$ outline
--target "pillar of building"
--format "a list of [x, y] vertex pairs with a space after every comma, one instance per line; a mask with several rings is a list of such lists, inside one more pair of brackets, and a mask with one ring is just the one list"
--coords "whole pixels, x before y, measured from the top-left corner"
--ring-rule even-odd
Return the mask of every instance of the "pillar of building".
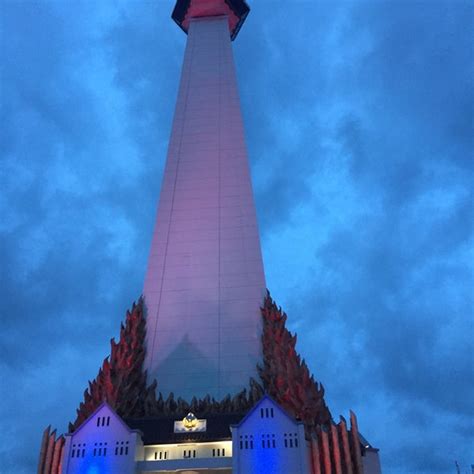
[[259, 309], [262, 303], [266, 287], [250, 176], [231, 43], [249, 9], [242, 0], [184, 0], [177, 3], [173, 17], [188, 35], [180, 85], [145, 281], [144, 294], [147, 311], [146, 367], [150, 381], [156, 378], [159, 390], [165, 395], [171, 392], [186, 399], [209, 394], [217, 398], [236, 393], [248, 386], [249, 378], [257, 376], [257, 364], [261, 359], [261, 318]]

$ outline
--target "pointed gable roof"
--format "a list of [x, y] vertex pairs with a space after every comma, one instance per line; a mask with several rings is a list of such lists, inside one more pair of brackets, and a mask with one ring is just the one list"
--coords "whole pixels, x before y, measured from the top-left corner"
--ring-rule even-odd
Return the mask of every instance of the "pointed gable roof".
[[108, 408], [112, 414], [129, 433], [140, 433], [141, 434], [140, 430], [131, 429], [110, 405], [105, 399], [94, 411], [89, 417], [85, 419], [77, 429], [72, 433], [67, 434], [66, 436], [73, 436], [80, 432], [82, 428], [88, 424], [99, 412], [104, 407]]
[[273, 406], [275, 408], [288, 419], [293, 423], [297, 425], [303, 424], [303, 422], [297, 420], [287, 413], [272, 397], [267, 394], [265, 394], [240, 421], [239, 423], [231, 426], [237, 427], [241, 427], [253, 414], [255, 412], [260, 408], [264, 401], [269, 401]]

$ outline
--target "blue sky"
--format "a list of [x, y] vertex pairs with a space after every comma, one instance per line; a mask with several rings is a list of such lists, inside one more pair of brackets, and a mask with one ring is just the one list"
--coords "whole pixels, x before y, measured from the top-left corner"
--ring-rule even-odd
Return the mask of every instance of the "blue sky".
[[[385, 474], [455, 473], [455, 459], [466, 471], [473, 461], [473, 357], [473, 147], [473, 3], [460, 1], [251, 1], [252, 10], [234, 46], [268, 285], [273, 297], [288, 312], [290, 329], [298, 332], [298, 348], [315, 375], [326, 387], [327, 400], [334, 416], [355, 410], [362, 433], [380, 450]], [[127, 309], [141, 292], [186, 37], [170, 19], [173, 1], [73, 1], [3, 1], [0, 14], [1, 96], [0, 242], [1, 374], [1, 473], [31, 473], [35, 469], [42, 429], [50, 423], [63, 432], [73, 416], [89, 379], [94, 378]]]

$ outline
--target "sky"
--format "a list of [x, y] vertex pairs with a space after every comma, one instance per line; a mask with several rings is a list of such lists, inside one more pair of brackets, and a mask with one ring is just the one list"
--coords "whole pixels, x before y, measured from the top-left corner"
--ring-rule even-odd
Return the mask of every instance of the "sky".
[[[474, 3], [465, 1], [255, 1], [249, 2], [252, 10], [233, 44], [268, 286], [274, 299], [288, 313], [290, 330], [298, 332], [298, 349], [317, 379], [325, 385], [327, 402], [334, 416], [356, 411], [361, 432], [380, 452], [384, 474], [456, 474], [455, 460], [464, 474], [474, 461], [473, 252], [474, 49]], [[173, 1], [3, 1], [0, 10], [0, 190], [0, 420], [0, 473], [34, 473], [43, 429], [49, 424], [64, 433], [90, 380], [95, 377], [127, 309], [141, 294], [186, 37], [170, 18]]]

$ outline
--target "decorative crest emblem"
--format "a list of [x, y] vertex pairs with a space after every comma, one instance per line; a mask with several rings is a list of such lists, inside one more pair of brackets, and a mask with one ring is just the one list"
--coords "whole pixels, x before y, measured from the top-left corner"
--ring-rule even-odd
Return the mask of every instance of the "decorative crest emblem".
[[183, 418], [183, 426], [188, 430], [190, 430], [196, 427], [198, 423], [198, 421], [197, 417], [191, 412], [187, 414], [185, 418]]

